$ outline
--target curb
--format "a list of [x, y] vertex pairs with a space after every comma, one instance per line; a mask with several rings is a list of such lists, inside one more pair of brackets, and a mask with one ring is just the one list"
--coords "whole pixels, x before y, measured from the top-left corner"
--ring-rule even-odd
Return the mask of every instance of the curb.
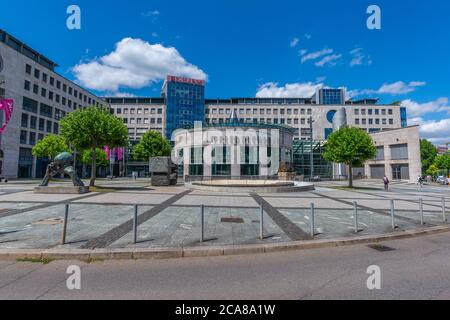
[[371, 235], [352, 238], [344, 238], [289, 242], [266, 244], [225, 246], [194, 247], [186, 248], [146, 248], [132, 249], [128, 248], [122, 249], [96, 249], [92, 250], [84, 249], [51, 249], [47, 250], [37, 249], [10, 249], [0, 250], [0, 260], [45, 260], [49, 261], [56, 260], [79, 260], [83, 261], [96, 260], [109, 260], [170, 259], [206, 257], [257, 254], [263, 254], [276, 252], [304, 250], [336, 247], [404, 239], [443, 233], [450, 232], [450, 226], [438, 226], [420, 230], [415, 230], [396, 232], [383, 235]]

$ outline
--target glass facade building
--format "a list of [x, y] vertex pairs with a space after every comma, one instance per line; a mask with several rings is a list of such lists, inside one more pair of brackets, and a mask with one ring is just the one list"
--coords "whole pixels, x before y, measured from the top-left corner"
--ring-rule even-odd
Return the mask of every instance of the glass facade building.
[[175, 129], [192, 125], [197, 121], [204, 122], [205, 116], [205, 81], [171, 76], [168, 76], [164, 84], [162, 95], [166, 100], [166, 136], [169, 140], [172, 134]]
[[319, 92], [319, 104], [328, 105], [341, 105], [345, 104], [345, 93], [343, 89], [320, 89]]

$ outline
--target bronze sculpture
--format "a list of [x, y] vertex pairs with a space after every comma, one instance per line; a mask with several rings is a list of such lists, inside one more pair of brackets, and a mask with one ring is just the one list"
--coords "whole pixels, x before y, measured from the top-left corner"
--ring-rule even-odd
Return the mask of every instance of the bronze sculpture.
[[45, 177], [39, 187], [47, 187], [51, 178], [60, 173], [63, 178], [65, 174], [69, 175], [75, 187], [84, 187], [84, 184], [78, 176], [75, 169], [72, 165], [75, 156], [67, 152], [63, 152], [56, 156], [54, 160], [49, 164], [47, 168]]

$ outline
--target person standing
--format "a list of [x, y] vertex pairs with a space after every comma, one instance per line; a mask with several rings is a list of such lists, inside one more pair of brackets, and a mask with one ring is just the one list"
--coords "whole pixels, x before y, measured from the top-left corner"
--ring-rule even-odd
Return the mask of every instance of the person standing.
[[387, 176], [384, 176], [383, 181], [385, 190], [389, 190], [389, 184], [390, 182]]

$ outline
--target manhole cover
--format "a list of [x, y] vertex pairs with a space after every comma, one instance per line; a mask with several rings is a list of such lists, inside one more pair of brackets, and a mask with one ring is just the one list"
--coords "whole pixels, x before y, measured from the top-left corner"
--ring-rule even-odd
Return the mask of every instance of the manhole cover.
[[36, 221], [38, 222], [33, 223], [33, 225], [57, 225], [62, 223], [63, 222], [62, 219], [58, 218], [54, 218], [52, 219], [47, 219]]
[[396, 249], [382, 245], [378, 244], [375, 244], [367, 246], [372, 249], [376, 250], [380, 252], [384, 252], [395, 251]]
[[233, 218], [222, 218], [221, 221], [223, 223], [237, 223], [241, 224], [245, 222], [244, 221], [242, 218], [235, 218], [231, 217]]

